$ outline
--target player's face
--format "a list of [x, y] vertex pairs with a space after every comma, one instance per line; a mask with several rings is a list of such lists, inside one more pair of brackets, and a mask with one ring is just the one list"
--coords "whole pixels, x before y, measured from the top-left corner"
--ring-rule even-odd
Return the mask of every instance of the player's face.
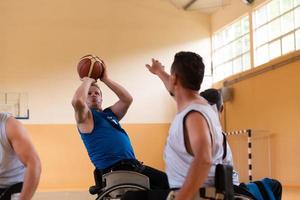
[[102, 102], [102, 94], [100, 90], [96, 87], [95, 86], [91, 86], [88, 93], [87, 103], [90, 108], [101, 108]]

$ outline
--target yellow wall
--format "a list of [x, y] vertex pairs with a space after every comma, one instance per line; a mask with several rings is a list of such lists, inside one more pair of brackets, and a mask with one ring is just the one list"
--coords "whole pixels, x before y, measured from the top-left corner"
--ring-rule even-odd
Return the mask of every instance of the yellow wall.
[[[84, 146], [78, 133], [75, 125], [25, 125], [39, 154], [42, 162], [42, 170], [43, 170], [39, 187], [39, 191], [76, 190], [86, 190], [94, 183], [93, 176], [93, 167], [91, 164]], [[168, 132], [169, 124], [125, 124], [124, 126], [130, 137], [137, 158], [145, 164], [164, 171], [163, 157], [163, 148], [166, 140], [166, 136]]]
[[[277, 178], [286, 186], [295, 186], [300, 187], [300, 176], [296, 173], [299, 169], [300, 162], [297, 156], [300, 154], [299, 143], [300, 138], [299, 134], [300, 130], [300, 92], [300, 83], [299, 79], [300, 67], [300, 51], [299, 51], [277, 59], [258, 68], [252, 70], [252, 72], [262, 68], [266, 68], [273, 65], [292, 58], [297, 58], [297, 60], [278, 68], [242, 81], [229, 86], [234, 89], [234, 96], [233, 100], [226, 103], [225, 106], [226, 125], [227, 131], [252, 128], [254, 132], [254, 136], [261, 136], [266, 133], [270, 135], [271, 161], [271, 176]], [[267, 167], [269, 161], [263, 158], [264, 151], [257, 151], [264, 147], [260, 145], [254, 146], [253, 159], [254, 175], [256, 169], [256, 179], [258, 174]], [[251, 71], [243, 74], [232, 77], [226, 80], [230, 81], [247, 74], [251, 73]], [[233, 153], [238, 155], [237, 149], [233, 145]]]

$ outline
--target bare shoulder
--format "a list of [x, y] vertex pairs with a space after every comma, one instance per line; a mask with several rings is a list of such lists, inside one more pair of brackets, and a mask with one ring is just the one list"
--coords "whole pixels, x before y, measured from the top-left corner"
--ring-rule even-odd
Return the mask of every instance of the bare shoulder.
[[191, 123], [201, 123], [205, 122], [206, 124], [206, 120], [204, 116], [200, 112], [196, 111], [192, 111], [188, 113], [186, 117], [186, 120]]
[[6, 129], [7, 135], [9, 140], [16, 139], [14, 138], [26, 137], [27, 133], [26, 132], [25, 126], [24, 128], [23, 124], [13, 117], [9, 117], [7, 120], [6, 125]]
[[[191, 111], [186, 117], [186, 125], [189, 130], [190, 133], [196, 133], [196, 135], [199, 131], [201, 133], [205, 132], [209, 132], [209, 126], [207, 121], [205, 117], [199, 112], [195, 111]], [[198, 134], [198, 135], [202, 135], [200, 134]]]

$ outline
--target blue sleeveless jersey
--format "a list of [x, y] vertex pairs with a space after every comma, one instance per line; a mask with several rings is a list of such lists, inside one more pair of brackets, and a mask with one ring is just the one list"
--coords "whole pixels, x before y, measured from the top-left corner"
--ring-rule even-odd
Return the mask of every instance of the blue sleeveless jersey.
[[94, 123], [94, 127], [91, 133], [84, 134], [79, 131], [82, 139], [87, 150], [90, 158], [95, 167], [100, 170], [109, 167], [114, 164], [121, 160], [128, 159], [136, 159], [128, 136], [124, 129], [120, 125], [117, 118], [110, 108], [106, 108], [103, 112], [99, 112], [94, 109], [91, 110], [93, 117]]

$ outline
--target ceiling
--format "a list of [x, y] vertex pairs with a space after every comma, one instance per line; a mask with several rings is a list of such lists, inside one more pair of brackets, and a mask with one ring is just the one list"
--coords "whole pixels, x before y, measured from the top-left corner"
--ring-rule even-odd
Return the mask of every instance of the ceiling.
[[215, 11], [219, 8], [230, 4], [230, 0], [169, 0], [173, 5], [180, 9], [191, 11], [195, 10], [200, 11], [206, 13], [211, 13]]

